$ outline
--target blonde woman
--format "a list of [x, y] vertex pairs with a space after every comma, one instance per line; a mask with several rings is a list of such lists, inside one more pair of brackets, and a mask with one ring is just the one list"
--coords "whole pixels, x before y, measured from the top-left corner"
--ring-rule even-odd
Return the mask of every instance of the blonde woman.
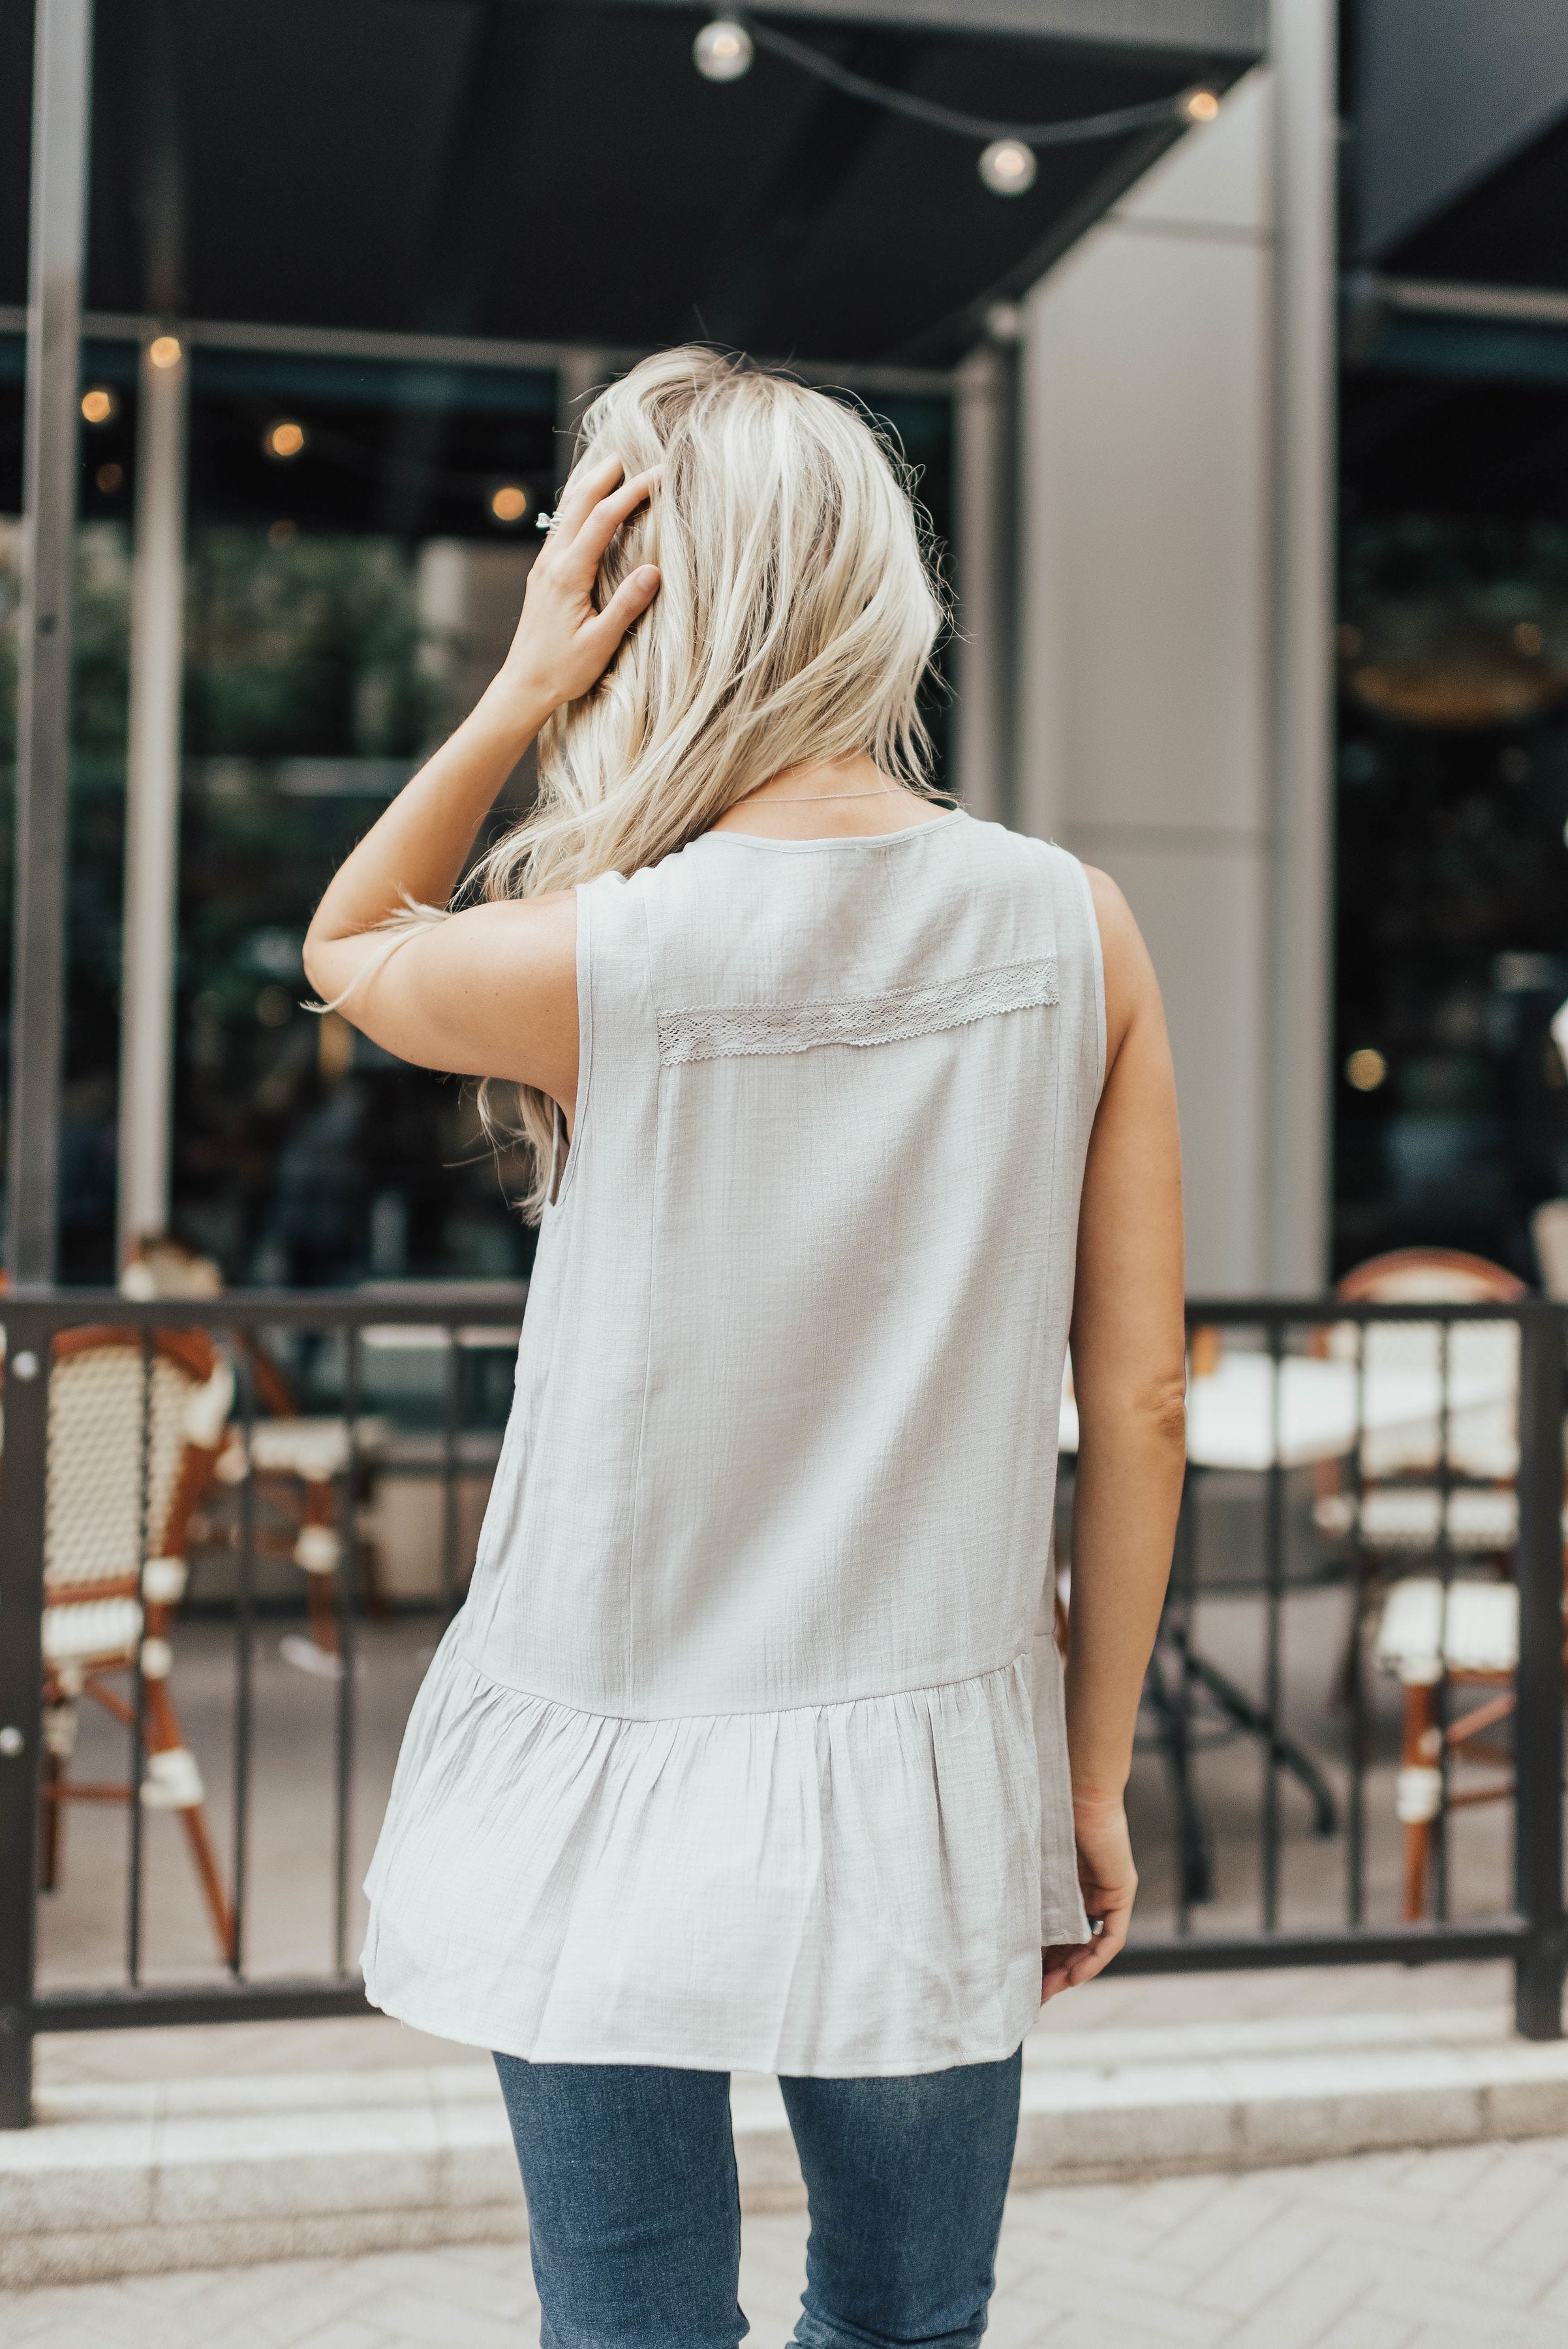
[[[323, 898], [306, 946], [310, 980], [380, 1044], [410, 1061], [514, 1088], [542, 1226], [507, 1433], [470, 1593], [420, 1693], [369, 1879], [369, 1994], [410, 2024], [494, 2051], [526, 2190], [545, 2344], [578, 2349], [732, 2349], [743, 2333], [729, 2072], [779, 2074], [811, 2199], [808, 2281], [798, 2344], [972, 2344], [982, 2332], [1018, 2110], [1021, 2044], [1045, 1997], [1092, 1977], [1123, 1945], [1136, 1883], [1122, 1806], [1139, 1692], [1166, 1578], [1184, 1454], [1179, 1177], [1171, 1072], [1155, 978], [1123, 899], [1067, 854], [934, 801], [916, 698], [942, 618], [907, 484], [888, 448], [844, 405], [778, 377], [687, 349], [643, 364], [596, 402], [506, 662], [475, 709], [351, 854]], [[1054, 1643], [1051, 1545], [1059, 1395], [1070, 1323], [1081, 1429], [1068, 1666]], [[458, 885], [496, 793], [536, 739], [538, 806]]]

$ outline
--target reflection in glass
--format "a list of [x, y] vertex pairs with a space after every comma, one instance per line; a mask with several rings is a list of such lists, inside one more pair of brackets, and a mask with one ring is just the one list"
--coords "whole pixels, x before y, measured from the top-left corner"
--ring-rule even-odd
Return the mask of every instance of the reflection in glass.
[[[539, 540], [532, 518], [552, 503], [558, 463], [557, 378], [552, 370], [363, 362], [209, 347], [189, 351], [191, 403], [171, 1209], [171, 1231], [234, 1282], [308, 1285], [429, 1278], [510, 1278], [527, 1269], [533, 1249], [463, 1084], [398, 1063], [336, 1016], [311, 1012], [299, 950], [313, 905], [336, 863], [483, 691], [508, 647]], [[91, 344], [84, 354], [82, 460], [77, 570], [67, 1044], [62, 1147], [61, 1272], [68, 1281], [113, 1279], [126, 731], [139, 352], [130, 345]], [[21, 440], [22, 338], [0, 335], [0, 1015], [8, 988], [16, 554]], [[940, 538], [948, 529], [950, 414], [945, 399], [910, 397], [884, 403]], [[496, 814], [504, 822], [526, 806], [533, 768], [524, 760]], [[946, 730], [944, 688], [934, 679], [927, 713], [940, 744]]]

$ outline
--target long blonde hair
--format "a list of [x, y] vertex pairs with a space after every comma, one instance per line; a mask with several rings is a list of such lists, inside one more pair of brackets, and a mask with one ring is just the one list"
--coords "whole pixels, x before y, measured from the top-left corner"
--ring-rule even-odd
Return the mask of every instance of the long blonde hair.
[[[591, 403], [580, 424], [574, 468], [614, 453], [630, 475], [660, 468], [654, 497], [618, 534], [601, 566], [600, 603], [641, 563], [659, 564], [662, 586], [590, 693], [556, 713], [538, 738], [538, 797], [532, 812], [477, 862], [459, 900], [521, 898], [653, 864], [701, 833], [748, 792], [786, 768], [867, 752], [892, 781], [930, 791], [930, 742], [918, 706], [919, 689], [945, 617], [944, 597], [909, 471], [894, 448], [845, 401], [701, 347], [680, 347], [648, 358]], [[535, 1162], [525, 1208], [536, 1216], [545, 1196], [554, 1141], [555, 1109], [540, 1092], [491, 1082], [482, 1089], [480, 1109], [492, 1137], [523, 1142]], [[497, 1095], [514, 1091], [516, 1115], [504, 1115]]]

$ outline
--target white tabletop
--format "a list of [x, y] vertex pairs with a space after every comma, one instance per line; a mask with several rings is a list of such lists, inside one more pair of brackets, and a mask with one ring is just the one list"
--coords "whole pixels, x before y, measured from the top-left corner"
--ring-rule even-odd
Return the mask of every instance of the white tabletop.
[[[1354, 1362], [1293, 1355], [1281, 1361], [1276, 1396], [1275, 1365], [1267, 1354], [1231, 1350], [1210, 1374], [1190, 1379], [1188, 1393], [1188, 1453], [1193, 1462], [1209, 1467], [1256, 1471], [1278, 1463], [1288, 1467], [1342, 1457], [1355, 1446], [1358, 1423], [1381, 1451], [1400, 1454], [1398, 1465], [1438, 1464], [1445, 1391], [1436, 1364], [1368, 1365], [1362, 1379]], [[1445, 1386], [1452, 1464], [1467, 1474], [1507, 1476], [1516, 1468], [1515, 1384], [1506, 1361], [1451, 1367]], [[1058, 1448], [1075, 1454], [1078, 1444], [1078, 1413], [1071, 1390], [1064, 1385]]]

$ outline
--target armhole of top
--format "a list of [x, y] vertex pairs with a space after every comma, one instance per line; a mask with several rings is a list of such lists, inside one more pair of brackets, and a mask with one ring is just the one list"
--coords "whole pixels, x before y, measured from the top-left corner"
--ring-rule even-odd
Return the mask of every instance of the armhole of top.
[[1096, 1102], [1102, 1093], [1106, 1071], [1107, 1034], [1103, 945], [1092, 887], [1083, 863], [1070, 852], [1062, 851], [1071, 868], [1082, 897], [1089, 946], [1095, 998], [1096, 1031]]
[[551, 1166], [546, 1205], [554, 1207], [558, 1199], [561, 1177], [564, 1171], [566, 1140], [564, 1113], [558, 1102], [551, 1102], [553, 1114]]
[[575, 891], [576, 927], [576, 978], [579, 1038], [577, 1079], [572, 1133], [563, 1157], [560, 1147], [565, 1136], [565, 1119], [558, 1103], [556, 1107], [552, 1176], [548, 1204], [552, 1208], [559, 1204], [573, 1178], [581, 1155], [591, 1091], [593, 1018], [590, 939], [591, 932], [591, 883], [578, 884]]

